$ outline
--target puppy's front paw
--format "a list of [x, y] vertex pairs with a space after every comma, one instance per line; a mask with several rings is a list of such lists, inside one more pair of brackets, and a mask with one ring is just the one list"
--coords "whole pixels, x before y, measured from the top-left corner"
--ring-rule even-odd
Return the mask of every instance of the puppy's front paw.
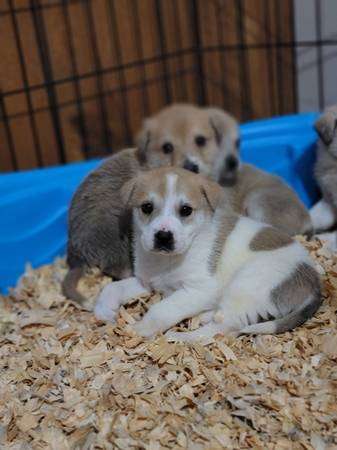
[[117, 311], [113, 310], [109, 305], [99, 302], [97, 302], [94, 308], [94, 312], [96, 319], [103, 321], [107, 321], [113, 323], [117, 322], [116, 321]]
[[147, 321], [141, 320], [132, 326], [132, 327], [136, 333], [140, 336], [145, 337], [150, 337], [154, 335], [158, 332], [154, 324], [150, 325]]
[[142, 320], [136, 323], [133, 327], [137, 334], [143, 337], [150, 337], [155, 335], [160, 332], [165, 331], [167, 328], [157, 316], [156, 314], [151, 314], [151, 312], [148, 312], [143, 318]]
[[160, 303], [152, 305], [148, 312], [144, 316], [141, 321], [140, 321], [134, 325], [134, 331], [141, 336], [146, 337], [150, 337], [156, 335], [157, 333], [166, 331], [169, 327], [169, 322], [168, 324], [167, 319]]
[[99, 320], [112, 322], [115, 323], [116, 319], [121, 302], [121, 296], [120, 289], [114, 283], [110, 283], [104, 287], [102, 291], [97, 298], [94, 310], [95, 317]]

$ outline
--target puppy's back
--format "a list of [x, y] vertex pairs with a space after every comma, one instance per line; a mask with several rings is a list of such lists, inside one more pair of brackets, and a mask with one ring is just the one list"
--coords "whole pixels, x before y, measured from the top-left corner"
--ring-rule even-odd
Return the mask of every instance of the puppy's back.
[[253, 219], [267, 223], [291, 235], [302, 233], [310, 233], [312, 229], [312, 225], [308, 211], [295, 192], [277, 176], [269, 174], [248, 164], [243, 164], [239, 174], [237, 184], [231, 188], [231, 194], [235, 209], [238, 213], [247, 215]]

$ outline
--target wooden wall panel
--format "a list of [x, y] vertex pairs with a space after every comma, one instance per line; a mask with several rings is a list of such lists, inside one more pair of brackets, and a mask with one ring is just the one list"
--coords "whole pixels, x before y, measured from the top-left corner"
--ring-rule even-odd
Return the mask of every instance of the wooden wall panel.
[[174, 101], [215, 105], [228, 110], [243, 120], [296, 111], [296, 94], [294, 84], [294, 57], [293, 48], [270, 46], [278, 42], [291, 42], [293, 38], [292, 0], [100, 0], [1, 0], [0, 5], [0, 23], [2, 42], [0, 50], [0, 170], [4, 171], [56, 164], [110, 153], [131, 143], [144, 118]]
[[161, 54], [161, 50], [158, 26], [158, 22], [156, 12], [156, 0], [143, 0], [142, 2], [138, 2], [138, 16], [142, 18], [139, 24], [139, 34], [141, 41], [141, 49], [144, 60], [154, 61], [144, 65], [145, 77], [148, 84], [146, 86], [147, 104], [150, 113], [160, 110], [167, 102], [166, 93], [166, 84], [164, 79], [165, 73], [165, 66], [159, 58]]
[[202, 68], [205, 86], [205, 103], [212, 105], [221, 107], [224, 103], [224, 94], [222, 84], [223, 76], [224, 78], [220, 51], [216, 49], [220, 45], [217, 27], [218, 23], [217, 22], [218, 18], [217, 15], [218, 3], [212, 0], [208, 2], [201, 0], [197, 0], [198, 14], [198, 23], [200, 38], [200, 43], [201, 49], [209, 48], [213, 48], [213, 50], [202, 51]]

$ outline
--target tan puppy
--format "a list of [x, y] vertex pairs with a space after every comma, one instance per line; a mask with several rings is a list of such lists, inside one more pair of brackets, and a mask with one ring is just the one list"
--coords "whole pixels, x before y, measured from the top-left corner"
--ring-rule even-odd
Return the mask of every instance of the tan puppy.
[[[248, 216], [252, 218], [272, 225], [291, 235], [311, 233], [312, 227], [309, 213], [294, 191], [278, 177], [271, 175], [248, 164], [240, 164], [239, 147], [239, 133], [238, 124], [232, 116], [220, 110], [212, 108], [201, 108], [190, 105], [177, 104], [164, 109], [154, 117], [146, 120], [138, 137], [138, 146], [143, 151], [150, 149], [152, 166], [156, 165], [156, 159], [165, 147], [168, 154], [167, 165], [179, 166], [207, 176], [229, 189], [237, 212]], [[220, 143], [223, 152], [217, 151]]]
[[132, 298], [155, 290], [163, 293], [165, 299], [151, 307], [134, 329], [143, 336], [150, 336], [165, 331], [182, 320], [207, 311], [204, 320], [209, 323], [198, 330], [188, 333], [169, 333], [170, 339], [191, 340], [213, 337], [216, 333], [277, 333], [293, 329], [313, 315], [321, 303], [319, 277], [307, 252], [301, 245], [279, 230], [235, 213], [224, 191], [215, 183], [181, 169], [160, 169], [142, 174], [129, 182], [121, 189], [128, 205], [133, 206], [134, 232], [135, 277], [112, 283], [105, 287], [99, 297], [95, 307], [96, 318], [114, 321], [120, 305], [127, 303]]
[[69, 212], [69, 225], [67, 259], [70, 269], [63, 283], [63, 291], [65, 296], [81, 302], [85, 300], [77, 289], [78, 281], [88, 267], [97, 267], [104, 273], [116, 278], [124, 278], [132, 273], [131, 248], [131, 211], [124, 207], [120, 194], [120, 189], [123, 184], [143, 169], [165, 166], [178, 166], [207, 175], [217, 174], [217, 166], [234, 152], [237, 130], [234, 119], [222, 111], [215, 108], [198, 108], [186, 105], [173, 105], [165, 109], [150, 119], [146, 120], [138, 139], [138, 148], [124, 150], [107, 159], [82, 182], [72, 200]]
[[223, 168], [223, 163], [230, 161], [235, 167], [237, 163], [236, 157], [238, 142], [238, 129], [236, 120], [229, 114], [217, 108], [202, 108], [186, 104], [175, 104], [161, 110], [158, 114], [145, 120], [141, 131], [137, 137], [137, 146], [140, 150], [140, 154], [146, 156], [149, 167], [157, 167], [164, 165], [157, 162], [163, 159], [163, 152], [166, 156], [165, 165], [170, 166], [182, 167], [193, 172], [217, 179], [220, 175], [219, 170]]

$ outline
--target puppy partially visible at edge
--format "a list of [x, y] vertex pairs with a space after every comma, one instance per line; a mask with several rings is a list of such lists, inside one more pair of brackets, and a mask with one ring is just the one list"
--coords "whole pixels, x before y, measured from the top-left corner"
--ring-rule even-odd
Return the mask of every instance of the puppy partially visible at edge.
[[304, 322], [314, 314], [321, 304], [320, 279], [306, 250], [287, 235], [272, 227], [235, 214], [223, 190], [215, 183], [181, 169], [161, 169], [142, 174], [129, 182], [122, 189], [124, 197], [133, 209], [134, 233], [135, 277], [112, 283], [106, 286], [98, 298], [95, 309], [97, 319], [115, 321], [119, 307], [135, 297], [149, 293], [153, 290], [162, 292], [165, 299], [150, 307], [145, 315], [134, 327], [138, 334], [148, 337], [167, 330], [187, 318], [203, 313], [204, 325], [195, 331], [182, 333], [168, 332], [169, 339], [188, 341], [208, 339], [218, 333], [278, 333], [290, 330]]
[[131, 211], [124, 206], [120, 194], [120, 189], [125, 182], [134, 177], [140, 170], [165, 166], [180, 167], [209, 176], [217, 173], [217, 166], [235, 152], [238, 131], [235, 120], [228, 114], [216, 108], [200, 108], [190, 105], [176, 104], [168, 107], [145, 121], [137, 140], [137, 148], [123, 150], [108, 158], [81, 183], [72, 200], [68, 218], [68, 238], [67, 259], [69, 270], [63, 282], [63, 292], [65, 296], [82, 303], [86, 300], [77, 289], [77, 285], [87, 268], [97, 267], [105, 274], [117, 279], [124, 278], [132, 273], [132, 261], [130, 240], [132, 231]]
[[[319, 119], [315, 122], [315, 128], [320, 138], [317, 150], [317, 159], [315, 167], [315, 176], [322, 194], [322, 199], [312, 208], [310, 212], [315, 232], [321, 233], [330, 229], [337, 225], [337, 105], [327, 109]], [[323, 240], [328, 240], [332, 249], [337, 251], [337, 232], [319, 234], [319, 237]]]

